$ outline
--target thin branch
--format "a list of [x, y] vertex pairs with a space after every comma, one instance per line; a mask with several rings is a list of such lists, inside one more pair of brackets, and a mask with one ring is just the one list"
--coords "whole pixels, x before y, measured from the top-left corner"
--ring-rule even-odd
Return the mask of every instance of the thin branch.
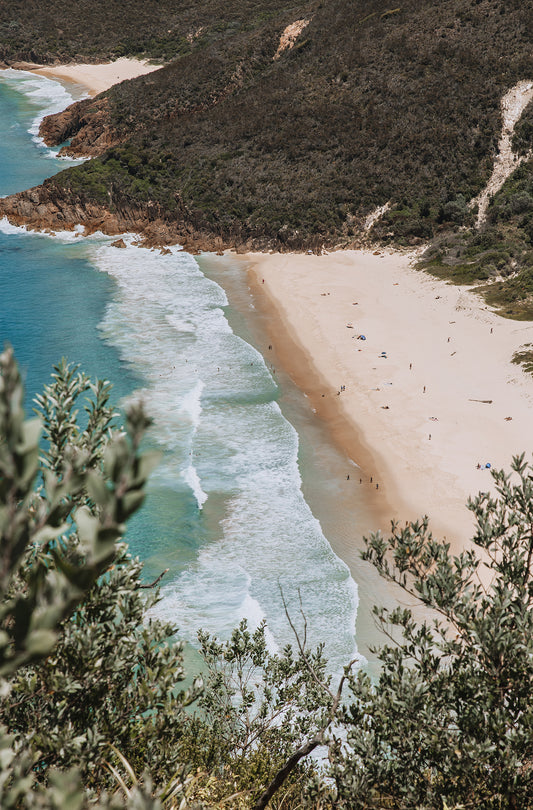
[[309, 662], [304, 646], [296, 629], [289, 613], [287, 605], [281, 585], [279, 585], [280, 592], [285, 614], [295, 638], [301, 655], [305, 665], [316, 684], [330, 696], [332, 700], [335, 700], [335, 696], [331, 691], [317, 676], [314, 669]]
[[300, 609], [300, 613], [302, 617], [304, 625], [304, 636], [302, 645], [305, 650], [307, 643], [307, 619], [303, 609], [303, 604], [302, 600], [301, 591], [298, 587], [298, 593]]
[[[353, 659], [345, 668], [335, 694], [319, 679], [314, 669], [310, 663], [299, 635], [289, 614], [281, 585], [279, 585], [283, 605], [288, 622], [295, 636], [302, 659], [314, 682], [321, 688], [326, 691], [333, 701], [330, 708], [326, 722], [320, 730], [289, 757], [283, 767], [279, 769], [263, 793], [254, 805], [252, 810], [264, 810], [273, 796], [281, 787], [299, 762], [317, 747], [324, 744], [326, 731], [335, 718], [340, 702], [345, 681], [352, 667], [357, 659]], [[304, 615], [304, 626], [306, 630], [307, 624]]]
[[166, 568], [152, 583], [146, 584], [141, 584], [137, 585], [138, 589], [149, 589], [155, 587], [169, 570], [169, 568]]
[[253, 810], [264, 810], [272, 797], [282, 785], [301, 759], [308, 755], [317, 747], [325, 743], [325, 733], [335, 717], [340, 703], [344, 683], [353, 665], [357, 659], [353, 659], [346, 667], [340, 682], [335, 697], [327, 690], [333, 696], [333, 703], [330, 710], [328, 718], [324, 726], [309, 740], [292, 754], [282, 768], [278, 771], [256, 803], [253, 807]]
[[277, 773], [264, 792], [254, 805], [252, 810], [264, 810], [273, 796], [283, 784], [291, 772], [296, 766], [300, 760], [312, 752], [317, 747], [323, 743], [325, 729], [323, 729], [296, 751], [292, 755], [281, 769]]

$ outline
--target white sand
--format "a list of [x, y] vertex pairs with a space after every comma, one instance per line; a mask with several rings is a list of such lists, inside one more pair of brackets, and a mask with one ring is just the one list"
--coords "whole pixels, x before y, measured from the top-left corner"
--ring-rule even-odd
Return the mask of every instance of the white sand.
[[[533, 448], [533, 378], [510, 362], [514, 352], [533, 339], [533, 324], [506, 320], [492, 313], [479, 297], [463, 288], [450, 285], [413, 269], [407, 255], [344, 251], [323, 256], [270, 254], [248, 254], [259, 294], [264, 294], [280, 315], [289, 333], [286, 347], [274, 346], [320, 414], [330, 420], [340, 441], [363, 470], [363, 483], [382, 504], [388, 519], [411, 520], [428, 513], [434, 532], [450, 540], [454, 549], [463, 547], [471, 535], [472, 515], [464, 506], [469, 495], [491, 488], [492, 480], [488, 470], [476, 470], [477, 463], [508, 468], [512, 455], [524, 451], [530, 459]], [[302, 383], [301, 372], [302, 349], [306, 355], [308, 376]], [[343, 384], [347, 391], [336, 395]], [[493, 400], [490, 405], [475, 400]], [[366, 341], [355, 338], [364, 333]]]
[[128, 58], [120, 58], [114, 62], [103, 64], [77, 64], [39, 67], [32, 70], [36, 73], [51, 78], [63, 79], [85, 86], [90, 95], [95, 95], [108, 89], [116, 83], [158, 70], [161, 66], [149, 64], [147, 62]]

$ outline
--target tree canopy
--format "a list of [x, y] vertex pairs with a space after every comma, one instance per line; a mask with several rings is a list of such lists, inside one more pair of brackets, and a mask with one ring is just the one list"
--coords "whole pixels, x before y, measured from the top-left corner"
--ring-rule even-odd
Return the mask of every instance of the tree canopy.
[[0, 355], [0, 798], [1, 808], [173, 810], [177, 808], [383, 808], [440, 810], [473, 807], [489, 810], [533, 808], [533, 466], [515, 457], [510, 472], [493, 471], [495, 494], [482, 493], [468, 502], [477, 526], [471, 547], [452, 557], [449, 546], [431, 535], [427, 518], [368, 538], [365, 557], [429, 611], [419, 622], [408, 607], [374, 611], [388, 641], [377, 651], [382, 668], [374, 681], [351, 661], [337, 677], [329, 674], [322, 648], [307, 649], [305, 616], [286, 616], [295, 631], [295, 644], [275, 654], [268, 650], [264, 623], [252, 631], [244, 621], [225, 642], [199, 631], [198, 646], [204, 664], [197, 678], [184, 689], [183, 648], [176, 636], [177, 628], [152, 617], [158, 589], [142, 581], [142, 564], [129, 556], [123, 538], [126, 520], [142, 503], [146, 478], [157, 457], [139, 448], [149, 421], [138, 405], [128, 410], [125, 430], [110, 403], [110, 384], [92, 381], [62, 360], [37, 402], [38, 420], [24, 420], [22, 386], [11, 349]]

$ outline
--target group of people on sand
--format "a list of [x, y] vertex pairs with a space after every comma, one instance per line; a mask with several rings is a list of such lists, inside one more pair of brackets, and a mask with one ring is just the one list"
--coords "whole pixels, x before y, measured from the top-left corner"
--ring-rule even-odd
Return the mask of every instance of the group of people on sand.
[[[373, 484], [373, 476], [370, 476], [369, 482], [372, 484]], [[346, 476], [346, 480], [350, 480], [350, 474], [347, 474]], [[377, 482], [375, 485], [376, 490], [377, 489], [379, 489], [379, 485]], [[359, 483], [362, 484], [363, 482], [363, 480], [360, 476]]]

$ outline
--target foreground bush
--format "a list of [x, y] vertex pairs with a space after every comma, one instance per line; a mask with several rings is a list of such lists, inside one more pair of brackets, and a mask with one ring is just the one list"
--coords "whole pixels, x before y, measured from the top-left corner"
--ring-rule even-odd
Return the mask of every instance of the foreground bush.
[[482, 493], [468, 503], [477, 520], [473, 547], [451, 557], [448, 546], [432, 537], [426, 520], [400, 530], [396, 525], [390, 538], [371, 536], [364, 556], [375, 565], [383, 576], [399, 584], [405, 592], [431, 609], [426, 620], [416, 623], [409, 608], [398, 607], [395, 611], [375, 610], [379, 623], [392, 641], [378, 653], [383, 667], [375, 685], [362, 673], [351, 679], [351, 700], [344, 708], [341, 721], [347, 731], [346, 745], [336, 747], [334, 771], [338, 791], [336, 799], [337, 806], [415, 808], [473, 807], [480, 808], [533, 808], [533, 528], [533, 468], [520, 457], [512, 462], [513, 475], [493, 471], [496, 494]]
[[[102, 808], [123, 805], [119, 796], [108, 798], [102, 789], [118, 786], [105, 762], [112, 758], [111, 743], [117, 743], [145, 767], [148, 760], [157, 776], [165, 776], [176, 765], [169, 739], [175, 741], [182, 706], [188, 696], [176, 693], [176, 683], [183, 678], [180, 646], [165, 643], [174, 628], [157, 623], [144, 624], [144, 615], [154, 598], [141, 597], [140, 564], [129, 558], [121, 541], [127, 519], [142, 503], [146, 478], [157, 459], [152, 453], [139, 454], [139, 444], [148, 421], [138, 406], [128, 412], [126, 433], [113, 427], [115, 415], [108, 403], [110, 385], [101, 382], [96, 384], [63, 363], [55, 369], [54, 380], [39, 399], [41, 419], [23, 420], [23, 387], [10, 349], [0, 355], [0, 714], [0, 805], [3, 809], [24, 807], [79, 808], [99, 794]], [[85, 396], [85, 428], [78, 423], [78, 398]], [[141, 805], [150, 798], [139, 789], [130, 796]], [[42, 450], [38, 445], [42, 430], [45, 441]]]
[[[533, 467], [515, 457], [511, 474], [492, 472], [496, 494], [483, 493], [469, 503], [477, 524], [472, 546], [456, 557], [429, 532], [427, 519], [368, 539], [365, 555], [385, 577], [399, 584], [413, 601], [426, 605], [426, 620], [416, 622], [409, 607], [374, 611], [390, 642], [378, 651], [382, 669], [376, 682], [347, 666], [338, 686], [331, 683], [322, 649], [308, 651], [303, 612], [298, 630], [288, 614], [297, 644], [273, 655], [267, 647], [264, 624], [252, 633], [243, 621], [225, 644], [199, 632], [205, 687], [197, 680], [189, 691], [183, 691], [182, 647], [172, 637], [176, 628], [145, 617], [157, 598], [157, 591], [141, 582], [141, 563], [130, 558], [121, 540], [127, 519], [142, 503], [145, 480], [157, 457], [138, 450], [148, 420], [139, 407], [128, 412], [126, 431], [118, 430], [107, 383], [92, 383], [75, 369], [61, 362], [39, 400], [40, 420], [23, 421], [22, 386], [11, 350], [0, 355], [0, 804], [2, 808], [171, 810], [190, 808], [358, 808], [519, 810], [533, 808]], [[313, 760], [310, 753], [328, 749], [328, 760]], [[82, 396], [86, 399], [84, 420], [76, 412]]]

